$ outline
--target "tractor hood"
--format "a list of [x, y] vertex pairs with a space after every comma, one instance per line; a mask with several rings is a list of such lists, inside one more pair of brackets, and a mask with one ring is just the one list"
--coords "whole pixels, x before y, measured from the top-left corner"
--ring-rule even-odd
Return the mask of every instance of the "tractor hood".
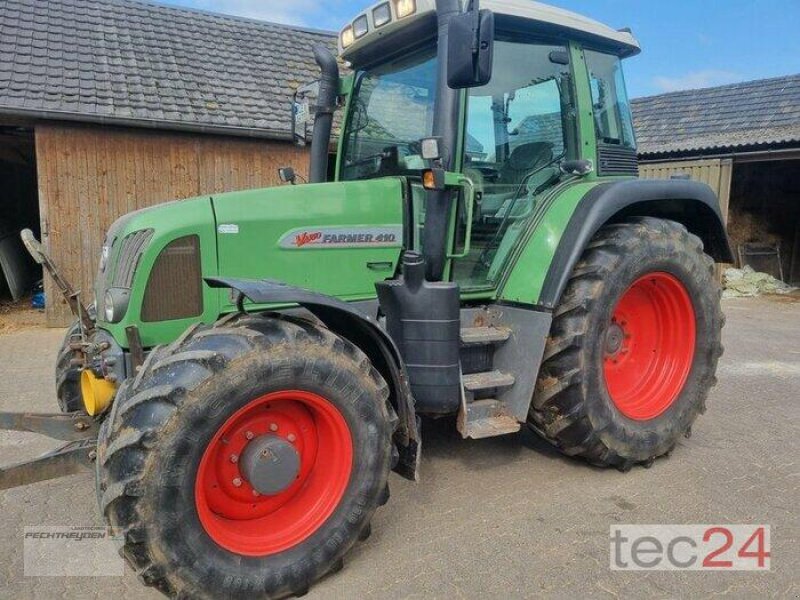
[[349, 301], [376, 298], [375, 283], [394, 275], [404, 241], [403, 214], [405, 181], [397, 177], [378, 180], [286, 186], [220, 194], [167, 203], [128, 214], [112, 224], [104, 244], [95, 287], [98, 321], [125, 348], [126, 327], [137, 326], [145, 347], [169, 341], [197, 320], [210, 323], [236, 307], [229, 291], [212, 289], [202, 281], [206, 277], [273, 279]]
[[374, 282], [393, 276], [403, 244], [403, 180], [396, 177], [369, 181], [295, 185], [230, 193], [213, 197], [218, 245], [219, 275], [227, 277], [258, 279], [269, 278], [348, 300], [375, 298]]

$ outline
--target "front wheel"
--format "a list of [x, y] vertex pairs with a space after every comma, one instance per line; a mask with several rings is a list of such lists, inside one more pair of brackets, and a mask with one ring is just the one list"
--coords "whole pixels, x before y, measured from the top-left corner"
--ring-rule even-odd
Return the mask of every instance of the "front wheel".
[[98, 498], [107, 523], [124, 534], [124, 555], [143, 581], [171, 597], [212, 598], [276, 598], [305, 592], [314, 581], [338, 567], [349, 548], [368, 533], [373, 512], [387, 497], [387, 480], [392, 458], [391, 441], [394, 418], [386, 384], [364, 354], [353, 345], [308, 321], [277, 317], [245, 317], [236, 322], [192, 331], [169, 347], [155, 349], [135, 380], [127, 380], [120, 390], [98, 441]]
[[676, 222], [651, 218], [639, 218], [600, 229], [576, 266], [555, 314], [529, 416], [529, 426], [568, 455], [581, 456], [593, 464], [626, 469], [637, 463], [648, 463], [671, 450], [680, 436], [688, 433], [699, 413], [704, 412], [708, 391], [716, 383], [715, 370], [722, 351], [720, 336], [724, 319], [720, 306], [720, 290], [715, 278], [713, 260], [704, 253], [701, 241]]
[[[56, 361], [55, 368], [56, 396], [59, 408], [62, 412], [67, 413], [85, 410], [80, 390], [80, 381], [81, 367], [73, 362], [77, 356], [70, 346], [81, 331], [80, 322], [77, 318], [68, 328], [59, 350]], [[88, 312], [91, 319], [96, 320], [95, 304], [91, 304], [88, 308]]]

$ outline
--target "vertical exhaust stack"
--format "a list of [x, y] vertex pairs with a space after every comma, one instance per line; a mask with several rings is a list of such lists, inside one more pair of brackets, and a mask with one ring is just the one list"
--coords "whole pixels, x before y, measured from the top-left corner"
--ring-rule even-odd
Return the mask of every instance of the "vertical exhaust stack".
[[339, 85], [339, 68], [335, 57], [331, 51], [323, 45], [316, 45], [313, 49], [314, 57], [321, 71], [321, 76], [316, 110], [315, 115], [310, 155], [309, 178], [309, 183], [321, 183], [327, 181], [328, 157], [334, 111], [335, 111]]

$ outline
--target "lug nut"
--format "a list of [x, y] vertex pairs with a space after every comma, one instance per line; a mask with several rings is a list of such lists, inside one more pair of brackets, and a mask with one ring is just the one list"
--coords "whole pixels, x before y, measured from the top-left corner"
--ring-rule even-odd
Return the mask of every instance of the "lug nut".
[[260, 494], [257, 490], [253, 489], [252, 492], [253, 496], [257, 497], [261, 495]]
[[296, 439], [296, 435], [292, 433], [290, 433], [287, 437], [288, 441], [291, 442], [295, 442]]
[[249, 431], [248, 430], [245, 434], [246, 439], [251, 440], [255, 437], [254, 436], [253, 432]]
[[270, 431], [272, 431], [274, 432], [278, 430], [278, 425], [275, 423], [271, 423], [269, 427]]
[[233, 483], [234, 487], [241, 487], [242, 484], [242, 480], [241, 479], [237, 477], [232, 480], [232, 485]]
[[234, 454], [231, 454], [230, 458], [230, 462], [235, 464], [236, 463], [238, 462], [238, 455]]

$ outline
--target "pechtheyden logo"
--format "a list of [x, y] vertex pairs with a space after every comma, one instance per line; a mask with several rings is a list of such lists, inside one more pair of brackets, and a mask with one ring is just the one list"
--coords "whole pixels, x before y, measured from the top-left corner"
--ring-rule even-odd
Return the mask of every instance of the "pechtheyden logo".
[[373, 247], [400, 247], [402, 242], [402, 225], [388, 225], [372, 226], [333, 226], [298, 228], [288, 231], [280, 238], [279, 247], [286, 249], [348, 248]]
[[124, 561], [119, 553], [123, 545], [123, 538], [113, 534], [110, 528], [91, 526], [84, 527], [66, 526], [32, 526], [24, 528], [23, 540], [23, 567], [25, 576], [52, 576], [59, 577], [82, 576], [122, 576], [124, 572]]

